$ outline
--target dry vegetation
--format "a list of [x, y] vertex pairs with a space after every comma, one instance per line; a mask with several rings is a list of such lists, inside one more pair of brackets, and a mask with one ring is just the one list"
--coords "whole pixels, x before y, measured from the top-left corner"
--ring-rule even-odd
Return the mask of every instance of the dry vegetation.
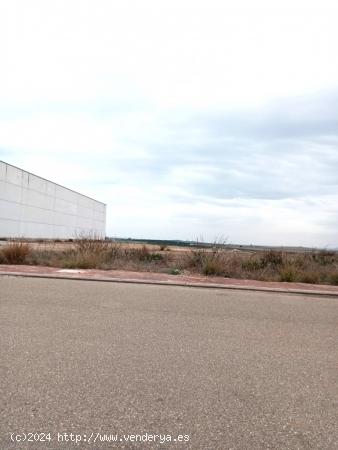
[[93, 269], [111, 269], [162, 272], [172, 274], [191, 273], [235, 278], [274, 281], [299, 282], [317, 284], [331, 284], [338, 285], [338, 252], [324, 250], [308, 252], [257, 251], [255, 252], [230, 250], [217, 242], [212, 248], [204, 246], [178, 251], [166, 246], [137, 246], [96, 239], [81, 238], [69, 243], [45, 243], [35, 244], [15, 241], [7, 243], [0, 247], [0, 264], [24, 264], [50, 266], [66, 268]]

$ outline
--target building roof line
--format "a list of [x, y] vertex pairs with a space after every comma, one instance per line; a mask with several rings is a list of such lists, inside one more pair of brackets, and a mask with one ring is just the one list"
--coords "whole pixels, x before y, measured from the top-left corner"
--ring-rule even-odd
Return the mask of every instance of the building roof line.
[[45, 181], [49, 182], [62, 188], [87, 198], [94, 201], [102, 204], [106, 206], [106, 203], [100, 201], [72, 189], [55, 182], [47, 179], [47, 178], [42, 177], [26, 170], [22, 169], [19, 167], [1, 160], [0, 159], [0, 163], [7, 165], [26, 173], [30, 175], [32, 175]]

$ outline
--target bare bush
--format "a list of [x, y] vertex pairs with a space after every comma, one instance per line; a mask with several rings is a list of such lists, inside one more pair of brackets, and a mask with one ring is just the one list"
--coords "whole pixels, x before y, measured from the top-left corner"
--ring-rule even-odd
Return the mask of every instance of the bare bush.
[[331, 274], [330, 275], [329, 280], [330, 284], [334, 285], [338, 285], [338, 269], [337, 271]]
[[225, 275], [226, 271], [225, 245], [225, 241], [218, 241], [216, 240], [211, 247], [206, 245], [202, 241], [197, 241], [197, 247], [193, 249], [186, 254], [185, 262], [185, 266], [188, 268], [194, 269], [201, 273], [205, 275]]
[[80, 268], [84, 269], [95, 268], [99, 268], [110, 263], [118, 257], [120, 253], [120, 245], [112, 241], [108, 241], [96, 238], [97, 237], [83, 237], [75, 240], [71, 248], [63, 252], [61, 262], [62, 266], [68, 268]]
[[22, 242], [13, 241], [5, 245], [1, 250], [3, 257], [5, 263], [12, 264], [24, 264], [31, 251], [29, 244]]

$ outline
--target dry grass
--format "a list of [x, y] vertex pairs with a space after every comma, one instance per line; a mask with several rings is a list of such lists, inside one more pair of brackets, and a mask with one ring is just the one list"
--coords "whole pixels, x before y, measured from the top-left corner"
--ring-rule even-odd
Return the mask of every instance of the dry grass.
[[183, 261], [183, 268], [186, 268], [208, 276], [213, 275], [226, 276], [226, 253], [223, 245], [216, 242], [211, 248], [203, 246], [193, 249], [189, 252], [187, 252]]
[[332, 273], [331, 272], [330, 279], [330, 284], [334, 285], [338, 285], [338, 270], [336, 271]]
[[156, 251], [152, 248], [145, 246], [138, 247], [130, 246], [125, 246], [115, 242], [88, 238], [83, 238], [75, 240], [67, 245], [64, 243], [48, 243], [44, 246], [40, 244], [32, 250], [27, 260], [27, 264], [51, 266], [66, 268], [93, 269], [102, 269], [106, 270], [113, 269], [144, 271], [165, 271], [169, 264], [169, 257], [167, 252]]
[[131, 245], [91, 238], [83, 237], [68, 243], [42, 243], [28, 244], [24, 242], [9, 242], [0, 248], [0, 264], [26, 264], [52, 266], [65, 268], [100, 269], [107, 269], [164, 272], [177, 275], [181, 273], [192, 274], [202, 274], [208, 276], [219, 276], [244, 279], [252, 279], [270, 281], [298, 282], [316, 284], [329, 284], [338, 285], [338, 252], [330, 251], [297, 252], [293, 253], [272, 250], [251, 252], [228, 250], [224, 244], [219, 242], [210, 247], [204, 245], [191, 249], [187, 248], [177, 251], [173, 248], [161, 246]]
[[180, 269], [187, 269], [192, 272], [201, 273], [205, 275], [217, 275], [234, 278], [245, 279], [253, 279], [267, 281], [273, 281], [296, 282], [316, 284], [333, 284], [338, 285], [338, 253], [331, 251], [317, 251], [306, 253], [289, 253], [273, 250], [262, 252], [235, 252], [224, 249], [222, 246], [215, 246], [211, 249], [203, 248], [189, 251]]
[[61, 264], [66, 268], [76, 268], [87, 269], [96, 268], [113, 258], [113, 250], [117, 250], [110, 245], [109, 241], [101, 240], [96, 238], [92, 239], [88, 238], [82, 238], [76, 240], [71, 248], [62, 252]]
[[4, 264], [25, 264], [30, 253], [31, 249], [28, 243], [22, 242], [14, 241], [7, 244], [0, 249], [0, 261]]

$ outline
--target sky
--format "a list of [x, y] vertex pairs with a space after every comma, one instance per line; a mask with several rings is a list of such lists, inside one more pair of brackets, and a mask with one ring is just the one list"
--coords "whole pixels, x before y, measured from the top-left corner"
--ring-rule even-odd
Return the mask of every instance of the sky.
[[334, 0], [179, 0], [116, 1], [112, 0], [4, 0], [0, 5], [0, 159], [104, 202], [107, 206], [107, 236], [215, 241], [223, 239], [232, 244], [291, 245], [338, 248], [338, 3]]

